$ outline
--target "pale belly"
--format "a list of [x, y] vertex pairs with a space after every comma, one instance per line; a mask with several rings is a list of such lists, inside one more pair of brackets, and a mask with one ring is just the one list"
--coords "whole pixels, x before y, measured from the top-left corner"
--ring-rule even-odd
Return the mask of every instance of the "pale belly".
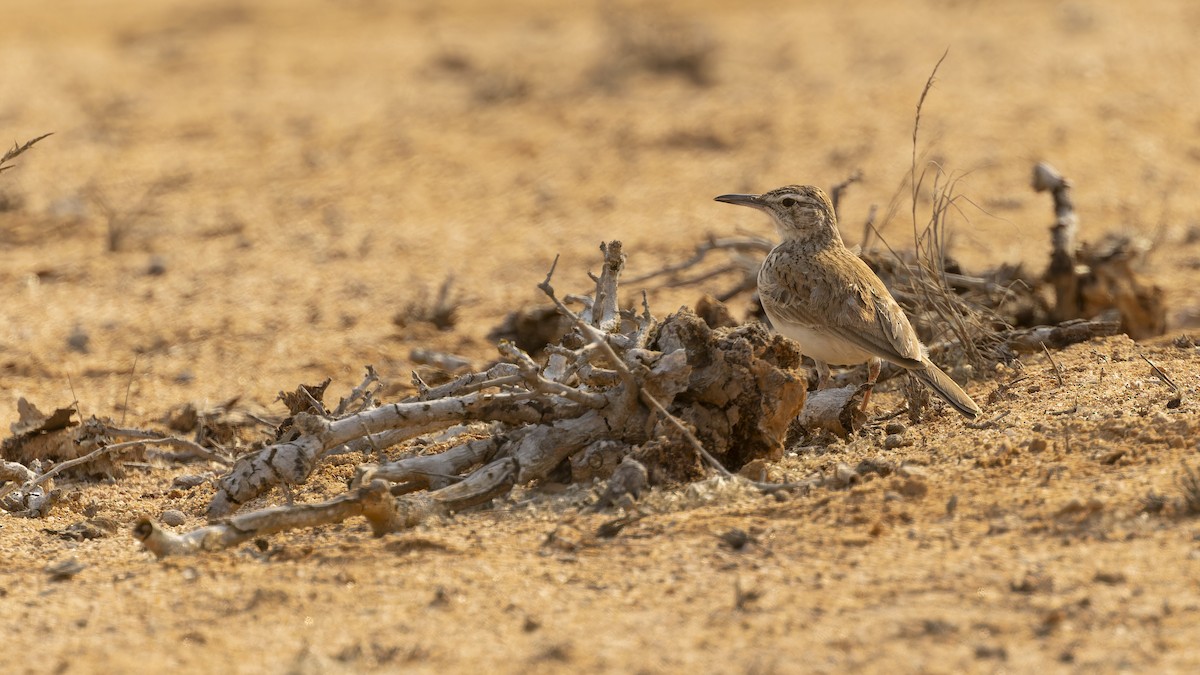
[[850, 343], [839, 339], [827, 333], [792, 324], [786, 324], [769, 317], [773, 326], [777, 332], [799, 343], [803, 354], [815, 360], [831, 365], [845, 366], [861, 364], [866, 362], [874, 355]]

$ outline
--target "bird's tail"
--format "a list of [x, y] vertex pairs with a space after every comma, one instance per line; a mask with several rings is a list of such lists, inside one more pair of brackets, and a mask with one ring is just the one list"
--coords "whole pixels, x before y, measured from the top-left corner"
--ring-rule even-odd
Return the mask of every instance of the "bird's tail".
[[908, 371], [928, 386], [942, 398], [959, 412], [970, 419], [974, 419], [981, 413], [981, 409], [966, 392], [943, 371], [931, 362], [924, 360], [924, 369], [915, 369]]

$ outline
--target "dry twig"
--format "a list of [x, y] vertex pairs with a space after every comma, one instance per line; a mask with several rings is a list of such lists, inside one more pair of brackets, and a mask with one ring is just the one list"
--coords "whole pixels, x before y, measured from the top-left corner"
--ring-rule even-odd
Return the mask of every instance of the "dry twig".
[[1055, 374], [1058, 386], [1061, 388], [1064, 384], [1062, 372], [1058, 364], [1053, 357], [1044, 343], [1042, 343], [1042, 349], [1052, 366], [1054, 374]]

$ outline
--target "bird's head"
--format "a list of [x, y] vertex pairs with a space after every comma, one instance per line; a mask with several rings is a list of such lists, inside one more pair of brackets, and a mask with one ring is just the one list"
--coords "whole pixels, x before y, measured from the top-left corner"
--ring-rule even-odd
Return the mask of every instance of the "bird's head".
[[831, 200], [824, 190], [815, 186], [788, 185], [759, 195], [749, 194], [729, 194], [716, 197], [716, 201], [752, 207], [768, 213], [774, 221], [783, 239], [797, 239], [824, 238], [830, 235], [840, 240], [836, 224], [836, 218]]

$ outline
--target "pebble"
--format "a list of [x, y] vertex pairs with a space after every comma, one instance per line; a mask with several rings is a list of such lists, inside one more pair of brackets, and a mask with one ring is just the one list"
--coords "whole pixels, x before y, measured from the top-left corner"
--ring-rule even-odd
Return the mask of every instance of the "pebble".
[[170, 526], [179, 526], [184, 524], [187, 519], [186, 515], [181, 511], [173, 509], [162, 512], [160, 519], [163, 524]]
[[174, 478], [172, 485], [174, 488], [189, 489], [196, 487], [204, 483], [208, 480], [205, 476], [199, 475], [181, 475]]

